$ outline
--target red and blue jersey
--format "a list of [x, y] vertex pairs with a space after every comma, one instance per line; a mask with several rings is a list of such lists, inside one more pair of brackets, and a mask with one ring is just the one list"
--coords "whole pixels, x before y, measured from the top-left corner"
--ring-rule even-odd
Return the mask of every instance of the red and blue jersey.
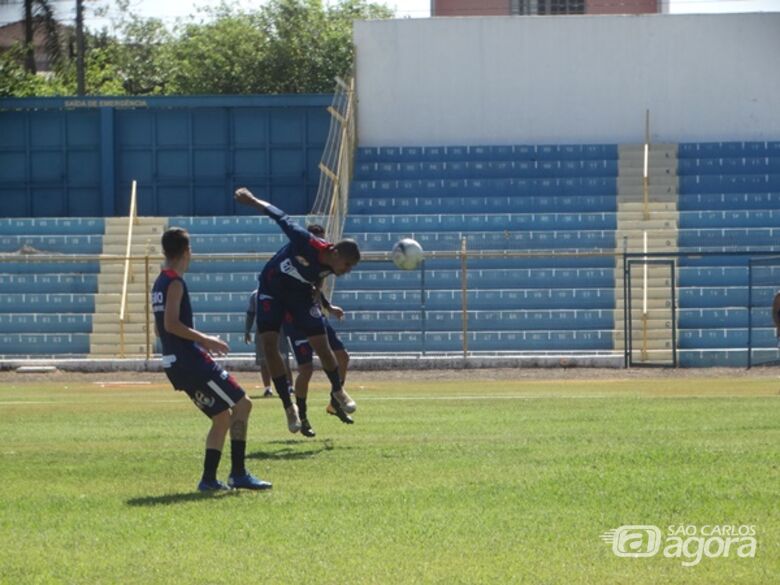
[[181, 282], [183, 287], [183, 293], [179, 310], [179, 319], [186, 327], [193, 328], [193, 315], [188, 290], [186, 284], [180, 275], [172, 269], [163, 269], [152, 287], [151, 302], [157, 329], [162, 344], [163, 362], [166, 368], [174, 364], [178, 367], [186, 368], [213, 362], [206, 353], [193, 341], [177, 336], [166, 331], [164, 315], [167, 299], [168, 289], [171, 283], [177, 280]]
[[304, 291], [309, 295], [313, 286], [323, 278], [332, 273], [332, 269], [321, 262], [321, 254], [331, 246], [329, 242], [315, 236], [294, 222], [283, 211], [270, 204], [265, 210], [267, 215], [276, 221], [290, 241], [276, 253], [274, 257], [265, 265], [259, 277], [261, 290], [272, 295], [287, 291]]

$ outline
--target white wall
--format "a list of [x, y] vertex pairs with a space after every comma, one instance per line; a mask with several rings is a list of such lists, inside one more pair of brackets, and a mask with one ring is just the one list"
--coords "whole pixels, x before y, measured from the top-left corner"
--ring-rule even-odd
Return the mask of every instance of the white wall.
[[447, 18], [356, 22], [358, 115], [359, 141], [363, 146], [402, 145], [589, 143], [635, 143], [643, 141], [645, 109], [651, 110], [651, 134], [654, 141], [780, 140], [780, 12], [768, 14]]

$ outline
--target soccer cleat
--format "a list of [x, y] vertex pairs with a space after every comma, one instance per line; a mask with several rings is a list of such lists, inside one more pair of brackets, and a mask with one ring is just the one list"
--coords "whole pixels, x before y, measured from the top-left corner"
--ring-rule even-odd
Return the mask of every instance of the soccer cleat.
[[356, 404], [354, 400], [349, 396], [343, 388], [336, 392], [331, 392], [331, 402], [336, 401], [343, 412], [350, 414], [356, 412]]
[[265, 490], [272, 488], [272, 483], [258, 479], [249, 473], [245, 473], [244, 475], [238, 476], [230, 476], [227, 483], [230, 488], [236, 489]]
[[301, 421], [299, 417], [299, 413], [297, 405], [291, 403], [291, 406], [285, 409], [286, 417], [287, 415], [288, 430], [292, 433], [296, 433], [301, 430]]
[[202, 479], [199, 483], [197, 489], [201, 492], [208, 492], [229, 491], [233, 488], [229, 486], [218, 480], [204, 480]]
[[275, 396], [274, 395], [273, 390], [269, 387], [265, 389], [263, 396], [263, 398], [267, 398]]
[[311, 426], [307, 418], [303, 418], [301, 421], [301, 434], [308, 438], [312, 438], [316, 436], [316, 432], [314, 430]]
[[326, 412], [330, 415], [336, 416], [342, 422], [346, 424], [354, 424], [354, 420], [346, 413], [342, 410], [340, 406], [333, 398], [326, 408]]

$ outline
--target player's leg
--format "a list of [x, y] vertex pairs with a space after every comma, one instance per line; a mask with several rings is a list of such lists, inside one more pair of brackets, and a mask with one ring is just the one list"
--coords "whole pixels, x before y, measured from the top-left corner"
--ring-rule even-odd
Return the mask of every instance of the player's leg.
[[313, 374], [312, 353], [311, 347], [308, 342], [305, 336], [290, 326], [285, 324], [285, 331], [289, 339], [298, 368], [298, 373], [295, 379], [295, 383], [294, 387], [296, 403], [301, 419], [301, 433], [305, 436], [311, 438], [317, 435], [312, 427], [308, 419], [307, 408], [307, 400], [309, 385]]
[[[257, 490], [271, 489], [271, 484], [255, 477], [246, 470], [245, 463], [245, 457], [249, 417], [252, 409], [252, 402], [234, 378], [219, 366], [214, 363], [206, 386], [217, 402], [228, 406], [229, 410], [224, 411], [228, 416], [228, 420], [231, 443], [231, 470], [227, 482], [229, 487]], [[224, 441], [224, 432], [221, 440]]]
[[285, 310], [281, 301], [261, 292], [258, 295], [257, 330], [261, 338], [262, 347], [266, 362], [275, 388], [284, 406], [289, 431], [295, 433], [299, 431], [301, 425], [297, 407], [292, 401], [289, 390], [289, 383], [284, 362], [279, 350], [279, 333], [284, 318]]
[[255, 336], [255, 362], [260, 368], [260, 374], [264, 390], [263, 397], [269, 397], [273, 396], [273, 392], [271, 388], [271, 376], [267, 366], [262, 346], [262, 340], [259, 334]]
[[329, 344], [327, 334], [324, 333], [319, 335], [313, 335], [308, 337], [309, 342], [313, 349], [320, 359], [325, 373], [331, 383], [331, 399], [326, 412], [338, 416], [341, 421], [349, 424], [354, 422], [348, 415], [356, 410], [356, 405], [354, 401], [343, 389], [340, 376], [338, 369], [338, 362]]
[[264, 358], [263, 359], [260, 365], [261, 379], [263, 384], [264, 390], [263, 397], [273, 397], [273, 391], [271, 387], [271, 375], [267, 365]]
[[343, 343], [329, 322], [326, 321], [326, 332], [328, 337], [328, 341], [331, 348], [337, 361], [339, 374], [342, 386], [343, 387], [345, 383], [350, 357]]

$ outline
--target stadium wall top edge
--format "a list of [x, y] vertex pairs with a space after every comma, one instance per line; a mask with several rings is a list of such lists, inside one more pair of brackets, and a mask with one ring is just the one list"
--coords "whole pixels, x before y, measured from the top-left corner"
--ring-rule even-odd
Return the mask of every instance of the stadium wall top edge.
[[326, 107], [331, 104], [333, 94], [277, 94], [273, 95], [203, 95], [181, 96], [77, 96], [14, 98], [0, 98], [0, 110], [70, 110], [108, 108], [121, 109], [159, 109], [182, 108], [247, 107]]

